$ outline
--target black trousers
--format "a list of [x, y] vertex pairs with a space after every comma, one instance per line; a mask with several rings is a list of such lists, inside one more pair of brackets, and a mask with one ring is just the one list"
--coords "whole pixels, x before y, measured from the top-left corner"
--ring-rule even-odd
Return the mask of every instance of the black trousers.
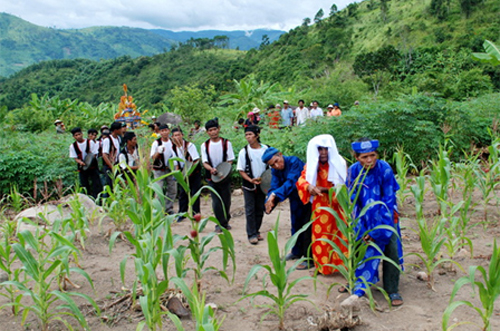
[[[193, 172], [189, 178], [189, 184], [191, 198], [200, 188], [201, 186], [201, 173], [199, 170]], [[189, 202], [188, 195], [180, 184], [178, 189], [179, 195], [179, 213], [183, 213], [188, 211], [188, 206]], [[196, 214], [200, 213], [200, 198], [198, 197], [193, 204], [193, 213]]]
[[242, 188], [244, 195], [245, 206], [246, 222], [246, 227], [247, 235], [249, 239], [256, 236], [260, 234], [260, 230], [264, 213], [264, 207], [266, 196], [261, 190], [259, 186], [256, 189], [252, 191]]
[[212, 206], [215, 216], [219, 222], [221, 226], [227, 228], [230, 219], [231, 195], [231, 181], [229, 176], [222, 181], [218, 183], [214, 183], [213, 181], [209, 181], [209, 185], [217, 192], [220, 198], [215, 194], [211, 191]]
[[103, 189], [98, 169], [94, 167], [93, 169], [81, 170], [79, 173], [79, 179], [81, 187], [86, 188], [86, 193], [96, 199]]

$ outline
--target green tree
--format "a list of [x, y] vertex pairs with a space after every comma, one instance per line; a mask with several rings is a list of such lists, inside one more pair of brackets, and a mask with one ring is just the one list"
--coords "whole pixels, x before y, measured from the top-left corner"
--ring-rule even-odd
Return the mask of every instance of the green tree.
[[314, 18], [314, 22], [317, 24], [320, 23], [324, 15], [324, 13], [323, 9], [320, 9], [316, 14]]
[[332, 4], [332, 6], [330, 8], [330, 13], [329, 15], [330, 17], [335, 16], [338, 11], [337, 5], [336, 4]]
[[382, 20], [385, 23], [387, 19], [387, 14], [389, 9], [388, 4], [389, 0], [380, 0], [380, 5]]
[[392, 46], [386, 46], [374, 52], [361, 53], [356, 56], [353, 68], [356, 75], [362, 79], [366, 83], [371, 85], [376, 97], [378, 94], [383, 83], [387, 82], [394, 74], [396, 66], [399, 61], [400, 55], [399, 51]]
[[211, 111], [212, 102], [216, 94], [214, 86], [210, 85], [204, 88], [199, 87], [196, 83], [181, 87], [175, 87], [171, 92], [172, 97], [169, 99], [172, 105], [175, 113], [180, 115], [185, 120], [190, 121], [206, 119], [212, 115]]
[[302, 26], [308, 27], [307, 26], [311, 23], [311, 19], [307, 17], [303, 19], [303, 21]]

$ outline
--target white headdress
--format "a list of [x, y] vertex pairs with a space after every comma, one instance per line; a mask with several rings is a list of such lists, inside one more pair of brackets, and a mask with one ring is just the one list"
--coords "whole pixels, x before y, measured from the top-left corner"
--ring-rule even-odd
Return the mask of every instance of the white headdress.
[[328, 181], [333, 183], [335, 185], [345, 184], [347, 175], [347, 167], [345, 159], [339, 154], [334, 138], [331, 135], [325, 134], [324, 135], [320, 135], [313, 138], [309, 141], [307, 149], [307, 160], [306, 181], [312, 185], [316, 185], [318, 165], [319, 161], [319, 154], [318, 147], [324, 147], [328, 149], [328, 162], [329, 164]]

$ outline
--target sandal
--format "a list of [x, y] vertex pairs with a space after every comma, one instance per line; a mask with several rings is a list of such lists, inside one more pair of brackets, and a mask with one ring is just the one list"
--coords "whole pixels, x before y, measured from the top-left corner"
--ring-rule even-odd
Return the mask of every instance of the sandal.
[[303, 261], [303, 262], [299, 264], [296, 268], [296, 270], [307, 270], [315, 266], [313, 265], [315, 264], [311, 263], [307, 262], [309, 261]]
[[391, 301], [391, 305], [394, 307], [403, 305], [403, 299], [399, 293], [393, 293], [388, 295]]
[[341, 293], [349, 293], [349, 287], [347, 283], [345, 286], [342, 286], [338, 288], [338, 292]]

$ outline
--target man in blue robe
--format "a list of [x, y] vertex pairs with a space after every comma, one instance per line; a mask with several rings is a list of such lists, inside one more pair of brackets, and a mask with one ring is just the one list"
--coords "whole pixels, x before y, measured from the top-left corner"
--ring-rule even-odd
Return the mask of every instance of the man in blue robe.
[[[262, 161], [270, 166], [272, 174], [271, 186], [268, 192], [265, 205], [266, 213], [269, 214], [279, 202], [289, 199], [291, 220], [291, 228], [292, 236], [306, 224], [310, 221], [312, 208], [310, 203], [304, 205], [301, 201], [298, 194], [296, 183], [300, 176], [305, 164], [298, 157], [292, 156], [284, 156], [275, 148], [271, 147], [266, 150], [262, 157]], [[311, 229], [309, 226], [308, 229], [300, 234], [296, 243], [289, 254], [288, 253], [285, 260], [291, 260], [298, 259], [302, 257], [308, 257], [308, 249], [311, 243]], [[309, 261], [304, 261], [305, 265], [309, 266]]]
[[[350, 199], [354, 200], [358, 194], [355, 207], [355, 216], [359, 216], [364, 207], [374, 202], [383, 202], [383, 204], [376, 204], [370, 207], [363, 216], [359, 218], [356, 228], [358, 239], [368, 243], [372, 241], [377, 245], [387, 258], [391, 259], [397, 265], [403, 265], [400, 225], [398, 220], [397, 201], [396, 193], [399, 187], [392, 169], [388, 163], [382, 160], [378, 160], [378, 154], [377, 149], [380, 143], [376, 140], [362, 140], [351, 144], [357, 161], [348, 169], [348, 188], [354, 190]], [[388, 261], [383, 261], [383, 286], [389, 296], [393, 306], [403, 305], [403, 300], [399, 293], [399, 287], [400, 269]], [[366, 285], [360, 280], [361, 276], [369, 284], [376, 284], [379, 280], [378, 269], [381, 259], [375, 259], [359, 265], [356, 270], [357, 281], [353, 293], [359, 297], [364, 295]], [[368, 246], [364, 259], [381, 255], [374, 247]], [[394, 227], [395, 231], [388, 229], [374, 229], [381, 225]]]

